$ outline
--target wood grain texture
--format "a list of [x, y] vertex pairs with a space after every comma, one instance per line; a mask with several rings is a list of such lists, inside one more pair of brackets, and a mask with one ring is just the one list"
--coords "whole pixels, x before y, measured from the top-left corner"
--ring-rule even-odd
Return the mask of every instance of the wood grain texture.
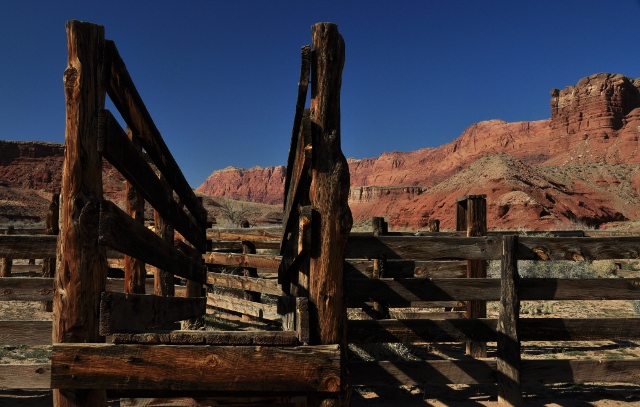
[[281, 405], [289, 407], [307, 407], [307, 396], [276, 396], [254, 397], [201, 397], [187, 396], [185, 397], [163, 398], [121, 398], [120, 403], [120, 407], [134, 407], [165, 406], [169, 405], [173, 407], [215, 406], [236, 407], [262, 407], [270, 405]]
[[52, 301], [54, 291], [53, 278], [10, 277], [12, 278], [0, 278], [0, 301]]
[[206, 313], [206, 299], [202, 297], [193, 298], [173, 297], [164, 297], [153, 295], [119, 293], [106, 291], [101, 294], [100, 315], [100, 334], [106, 336], [116, 332], [132, 330], [142, 330], [162, 326], [170, 323], [200, 316]]
[[100, 243], [119, 251], [137, 258], [147, 263], [171, 272], [173, 274], [195, 281], [204, 282], [206, 275], [206, 267], [183, 254], [170, 243], [166, 241], [133, 219], [111, 202], [105, 200], [100, 203], [100, 220], [99, 239]]
[[133, 194], [139, 193], [165, 219], [189, 241], [202, 251], [206, 251], [206, 240], [204, 228], [193, 222], [174, 200], [172, 195], [168, 195], [166, 187], [146, 161], [139, 149], [120, 126], [109, 110], [103, 109], [101, 113], [101, 123], [98, 148], [101, 153], [126, 179], [134, 188]]
[[216, 228], [207, 230], [207, 237], [223, 241], [233, 241], [235, 240], [240, 241], [263, 242], [275, 242], [279, 243], [282, 235], [282, 227], [276, 227], [262, 228], [258, 227], [253, 227], [249, 228]]
[[519, 280], [517, 261], [517, 255], [518, 235], [503, 236], [503, 254], [501, 264], [501, 293], [499, 315], [497, 330], [497, 358], [498, 400], [500, 404], [512, 406], [521, 406], [523, 402], [520, 377], [521, 353], [521, 346], [518, 331], [520, 304], [519, 295]]
[[[350, 366], [353, 385], [422, 385], [426, 383], [431, 384], [471, 384], [496, 383], [496, 361], [469, 359], [471, 360], [441, 360], [418, 362], [353, 362]], [[523, 360], [521, 367], [522, 373], [521, 378], [522, 382], [552, 383], [575, 383], [594, 382], [627, 383], [638, 384], [638, 372], [640, 368], [640, 360]]]
[[[46, 217], [46, 229], [45, 234], [55, 236], [59, 235], [59, 202], [60, 194], [53, 194]], [[53, 277], [56, 267], [56, 261], [55, 257], [45, 258], [44, 257], [42, 265], [42, 277], [48, 278], [49, 277]]]
[[0, 389], [50, 389], [51, 365], [47, 364], [25, 364], [21, 365], [5, 364], [0, 364]]
[[0, 345], [20, 346], [49, 345], [52, 343], [51, 337], [52, 331], [52, 321], [33, 321], [20, 320], [16, 321], [0, 321]]
[[187, 344], [192, 345], [196, 344], [209, 345], [257, 346], [276, 346], [297, 345], [298, 341], [295, 332], [271, 331], [261, 331], [257, 332], [241, 331], [181, 331], [150, 332], [132, 333], [118, 333], [113, 335], [113, 343], [118, 344], [136, 343], [139, 344]]
[[461, 237], [448, 237], [400, 236], [375, 236], [364, 233], [355, 233], [350, 235], [347, 243], [345, 256], [350, 259], [366, 259], [383, 258], [388, 259], [437, 260], [496, 260], [500, 258], [501, 252], [500, 240], [493, 237], [477, 237], [473, 238]]
[[56, 257], [57, 240], [57, 236], [37, 235], [0, 235], [0, 256], [5, 257], [9, 257], [14, 259], [43, 258]]
[[247, 291], [251, 291], [274, 295], [280, 296], [285, 295], [276, 280], [270, 279], [255, 278], [228, 274], [208, 272], [207, 275], [206, 284], [239, 289]]
[[161, 173], [169, 182], [173, 190], [177, 193], [181, 200], [203, 228], [207, 221], [207, 213], [186, 180], [181, 170], [175, 161], [154, 123], [139, 94], [113, 41], [106, 40], [105, 45], [105, 55], [107, 71], [107, 91], [112, 101], [117, 108], [126, 124], [137, 134], [143, 147]]
[[254, 254], [245, 254], [223, 253], [210, 252], [204, 255], [203, 256], [208, 264], [214, 264], [227, 266], [246, 267], [251, 267], [263, 269], [277, 270], [280, 264], [281, 260], [280, 256]]
[[[12, 271], [13, 259], [10, 257], [4, 257], [1, 259], [0, 272], [0, 277], [11, 277], [12, 273], [10, 272]], [[14, 227], [9, 225], [5, 232], [5, 235], [13, 235], [14, 233]]]
[[340, 390], [340, 351], [337, 345], [294, 347], [215, 346], [145, 345], [112, 345], [77, 344], [54, 346], [52, 360], [51, 387], [56, 388], [151, 389], [268, 392], [336, 392]]
[[518, 260], [577, 260], [632, 259], [640, 258], [640, 237], [622, 236], [618, 237], [519, 237]]
[[[98, 244], [98, 218], [99, 202], [103, 199], [102, 180], [102, 161], [97, 150], [98, 114], [104, 107], [105, 95], [103, 85], [104, 27], [73, 20], [67, 22], [68, 65], [64, 73], [64, 87], [66, 111], [65, 148], [62, 176], [60, 215], [60, 235], [58, 241], [53, 308], [52, 343], [101, 342], [105, 339], [99, 335], [99, 295], [104, 290], [107, 274], [107, 265], [104, 247]], [[106, 393], [101, 390], [70, 390], [63, 392], [53, 391], [54, 407], [76, 406], [106, 406]]]
[[[421, 279], [353, 279], [347, 281], [347, 289], [349, 293], [349, 301], [363, 301], [384, 300], [395, 306], [407, 306], [418, 301], [460, 301], [473, 300], [496, 301], [500, 300], [500, 279], [435, 279], [431, 280]], [[640, 299], [640, 279], [546, 279], [528, 278], [522, 280], [520, 284], [520, 300], [635, 300]]]
[[[459, 278], [466, 277], [467, 265], [467, 261], [425, 261], [403, 260], [386, 260], [384, 275], [387, 278]], [[347, 259], [345, 262], [345, 273], [348, 278], [373, 278], [373, 260], [367, 260]]]
[[278, 312], [277, 306], [267, 304], [263, 304], [227, 296], [208, 293], [207, 296], [207, 305], [242, 314], [274, 321], [280, 321], [282, 317]]

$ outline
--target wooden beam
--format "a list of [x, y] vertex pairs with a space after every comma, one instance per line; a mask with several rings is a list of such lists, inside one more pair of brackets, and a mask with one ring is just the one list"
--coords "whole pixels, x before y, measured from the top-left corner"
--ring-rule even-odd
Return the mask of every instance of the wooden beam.
[[244, 346], [292, 346], [298, 344], [296, 332], [271, 331], [181, 331], [150, 332], [132, 333], [118, 333], [113, 335], [113, 343], [118, 344], [136, 343], [139, 344], [160, 344], [221, 345]]
[[640, 237], [623, 237], [520, 237], [518, 243], [518, 260], [577, 260], [633, 259], [640, 258]]
[[[103, 85], [104, 27], [89, 23], [71, 20], [67, 22], [68, 65], [64, 73], [64, 82], [66, 113], [65, 146], [60, 201], [60, 233], [56, 257], [55, 292], [53, 307], [53, 343], [103, 342], [104, 338], [99, 335], [99, 313], [100, 293], [104, 291], [107, 275], [107, 263], [104, 247], [98, 244], [98, 225], [99, 203], [103, 199], [102, 176], [102, 161], [97, 150], [98, 114], [104, 107], [105, 95]], [[106, 393], [102, 390], [76, 390], [72, 387], [66, 392], [53, 391], [54, 407], [78, 406], [107, 406]]]
[[[403, 260], [386, 260], [384, 276], [388, 278], [459, 278], [466, 277], [467, 265], [467, 261], [425, 261]], [[346, 259], [345, 262], [345, 275], [349, 278], [372, 278], [373, 274], [373, 260]]]
[[167, 220], [189, 241], [204, 252], [206, 248], [205, 229], [192, 221], [167, 192], [161, 181], [113, 116], [110, 111], [105, 109], [101, 111], [101, 124], [98, 142], [98, 151], [121, 173], [155, 210], [159, 212], [163, 218]]
[[100, 205], [100, 218], [99, 239], [100, 243], [141, 260], [148, 264], [161, 268], [181, 277], [201, 282], [205, 282], [206, 272], [206, 267], [180, 252], [171, 244], [165, 241], [150, 230], [134, 220], [110, 201], [103, 200]]
[[[207, 251], [220, 250], [237, 249], [241, 249], [242, 241], [211, 241], [207, 243]], [[267, 241], [263, 242], [259, 241], [254, 241], [257, 250], [258, 249], [280, 250], [280, 243], [278, 242]]]
[[519, 279], [517, 261], [518, 236], [503, 236], [503, 256], [501, 262], [501, 294], [499, 316], [497, 327], [497, 360], [498, 400], [500, 404], [517, 407], [522, 406], [523, 402], [520, 380], [521, 346], [518, 334], [518, 329], [520, 306], [519, 293]]
[[37, 320], [33, 321], [18, 320], [14, 321], [8, 321], [0, 320], [0, 345], [15, 346], [26, 345], [24, 346], [46, 345], [50, 345], [52, 342], [51, 336], [52, 332], [52, 321], [41, 321]]
[[[435, 279], [431, 280], [421, 279], [354, 279], [346, 281], [350, 301], [365, 301], [382, 300], [387, 301], [393, 306], [407, 306], [418, 301], [460, 301], [473, 300], [496, 301], [500, 300], [500, 279]], [[522, 280], [520, 284], [520, 300], [633, 300], [640, 299], [640, 279], [560, 279], [550, 278], [546, 279], [528, 278]]]
[[18, 365], [12, 364], [0, 364], [0, 389], [50, 389], [51, 366], [48, 362], [44, 364], [22, 364]]
[[112, 101], [117, 108], [126, 123], [140, 138], [140, 142], [158, 169], [169, 182], [171, 186], [197, 221], [199, 225], [204, 226], [207, 221], [207, 213], [186, 180], [181, 170], [175, 161], [153, 121], [140, 96], [113, 41], [107, 40], [105, 44], [105, 53], [107, 82], [107, 91]]
[[281, 256], [252, 254], [244, 254], [224, 253], [211, 252], [202, 256], [208, 264], [214, 264], [227, 266], [246, 267], [250, 267], [264, 269], [277, 270], [281, 261]]
[[[46, 229], [38, 228], [14, 228], [14, 234], [19, 235], [42, 235], [46, 234]], [[8, 228], [0, 228], [0, 235], [4, 235]]]
[[104, 292], [101, 297], [100, 312], [100, 334], [106, 336], [116, 332], [131, 330], [142, 330], [165, 325], [171, 323], [199, 316], [206, 313], [206, 299], [202, 297], [193, 298], [171, 297], [164, 297], [153, 295], [119, 293], [115, 292]]
[[463, 237], [433, 237], [411, 236], [374, 236], [364, 233], [353, 233], [348, 238], [345, 256], [351, 259], [371, 259], [376, 258], [424, 260], [466, 260], [470, 259], [485, 260], [496, 260], [500, 258], [501, 252], [500, 241], [493, 237], [477, 237], [473, 238]]
[[[478, 195], [476, 196], [467, 196], [466, 211], [466, 227], [467, 237], [479, 237], [487, 235], [486, 206], [486, 195]], [[485, 260], [475, 260], [467, 260], [467, 278], [486, 278], [487, 264]], [[466, 314], [467, 318], [486, 318], [486, 301], [466, 301]], [[486, 344], [481, 342], [467, 342], [466, 347], [466, 354], [476, 358], [485, 358], [487, 354]]]
[[15, 259], [42, 258], [56, 257], [57, 236], [39, 235], [0, 235], [0, 256], [5, 257], [10, 257]]
[[214, 346], [195, 346], [166, 345], [162, 346], [77, 344], [53, 346], [51, 387], [63, 389], [70, 388], [157, 389], [260, 392], [338, 392], [340, 388], [340, 351], [337, 345], [294, 347]]
[[0, 301], [52, 301], [54, 290], [53, 287], [53, 278], [10, 277], [12, 278], [0, 278]]
[[[9, 257], [4, 257], [1, 259], [0, 272], [0, 277], [4, 278], [9, 277], [11, 277], [11, 273], [13, 262], [13, 258]], [[14, 233], [14, 228], [13, 226], [9, 226], [5, 231], [5, 235], [13, 235]]]
[[[453, 384], [473, 384], [496, 383], [496, 361], [467, 359], [469, 360], [438, 360], [415, 362], [351, 362], [350, 367], [353, 385], [383, 386], [394, 385]], [[637, 373], [640, 369], [640, 360], [523, 360], [521, 367], [522, 373], [521, 382], [554, 383], [573, 383], [596, 382], [623, 383], [638, 384]]]
[[247, 407], [261, 407], [273, 405], [281, 405], [289, 407], [307, 407], [307, 396], [275, 396], [253, 397], [242, 397], [238, 396], [228, 397], [200, 397], [191, 395], [185, 397], [165, 398], [161, 397], [147, 398], [128, 398], [120, 400], [120, 407], [138, 407], [161, 406], [183, 407], [206, 406]]
[[[57, 236], [59, 233], [59, 209], [60, 201], [59, 203], [60, 194], [53, 194], [46, 217], [46, 229], [45, 234]], [[42, 265], [42, 277], [48, 278], [54, 276], [56, 267], [56, 261], [55, 257], [45, 258], [44, 257]]]
[[207, 275], [206, 284], [234, 288], [246, 291], [251, 291], [280, 296], [285, 295], [277, 281], [273, 279], [256, 278], [219, 273], [208, 272]]
[[228, 296], [207, 293], [207, 305], [210, 306], [242, 314], [264, 319], [275, 321], [280, 321], [282, 316], [278, 314], [277, 306], [273, 305], [258, 303], [237, 298], [233, 298]]
[[268, 228], [250, 227], [252, 228], [216, 228], [207, 230], [207, 238], [224, 241], [233, 241], [231, 240], [258, 242], [275, 242], [279, 244], [282, 233], [282, 227]]

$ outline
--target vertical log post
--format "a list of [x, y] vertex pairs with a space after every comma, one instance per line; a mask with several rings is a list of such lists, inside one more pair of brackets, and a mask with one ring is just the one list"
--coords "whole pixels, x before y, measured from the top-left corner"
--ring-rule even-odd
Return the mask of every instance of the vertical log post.
[[439, 232], [440, 230], [440, 220], [438, 219], [430, 219], [428, 223], [428, 226], [429, 232]]
[[[388, 233], [388, 226], [383, 217], [373, 217], [372, 220], [373, 236], [381, 236]], [[373, 309], [375, 314], [378, 319], [382, 319], [389, 318], [389, 313], [388, 306], [384, 303], [375, 301], [373, 304]], [[386, 264], [386, 259], [373, 259], [373, 278], [383, 278]]]
[[[98, 244], [99, 203], [103, 199], [102, 182], [102, 162], [97, 149], [98, 113], [104, 106], [105, 93], [102, 84], [104, 37], [104, 27], [93, 24], [70, 20], [66, 23], [68, 51], [68, 64], [63, 77], [66, 102], [65, 154], [63, 165], [60, 204], [60, 229], [57, 252], [57, 267], [54, 279], [55, 293], [54, 297], [52, 343], [89, 343], [104, 342], [104, 338], [99, 335], [99, 317], [100, 293], [105, 289], [107, 273], [107, 262], [104, 248]], [[54, 407], [79, 406], [106, 406], [106, 391], [102, 389], [53, 389]]]
[[[11, 258], [2, 258], [2, 261], [0, 271], [0, 276], [3, 277], [11, 277], [12, 273], [11, 274], [12, 269], [13, 259]], [[10, 235], [14, 234], [14, 226], [8, 226], [5, 232], [5, 235]]]
[[312, 177], [310, 188], [310, 200], [318, 216], [318, 226], [314, 231], [310, 262], [309, 300], [310, 304], [310, 341], [314, 344], [340, 344], [342, 354], [340, 387], [328, 388], [335, 391], [342, 390], [340, 399], [318, 399], [318, 403], [324, 406], [349, 405], [349, 391], [346, 364], [347, 343], [346, 338], [346, 298], [343, 269], [345, 245], [353, 223], [348, 201], [350, 181], [348, 164], [341, 150], [340, 115], [340, 91], [345, 55], [345, 46], [336, 24], [328, 23], [317, 23], [312, 28], [312, 67], [311, 102], [310, 106], [313, 154], [311, 167]]
[[[51, 202], [49, 206], [46, 218], [46, 228], [45, 235], [59, 235], [59, 228], [60, 194], [53, 194]], [[43, 259], [42, 268], [42, 277], [53, 277], [56, 266], [56, 258], [50, 258], [48, 259]]]
[[[144, 262], [125, 254], [124, 257], [124, 293], [142, 294], [146, 293], [145, 285], [146, 281], [146, 270]], [[131, 183], [127, 180], [125, 185], [126, 187], [126, 212], [137, 221], [144, 224], [144, 210], [145, 202], [142, 196]], [[127, 126], [126, 132], [136, 149], [140, 152], [141, 146], [137, 136], [133, 133], [131, 129]]]
[[[486, 195], [470, 195], [465, 197], [466, 201], [465, 209], [466, 215], [466, 233], [467, 237], [478, 237], [487, 235], [486, 212]], [[486, 278], [486, 274], [487, 268], [485, 260], [467, 260], [467, 278]], [[467, 301], [466, 318], [486, 318], [486, 301]], [[466, 353], [475, 358], [482, 358], [486, 357], [486, 343], [476, 342], [468, 342], [466, 348]]]
[[517, 235], [508, 235], [503, 237], [503, 248], [501, 268], [501, 294], [497, 336], [497, 362], [498, 384], [498, 399], [500, 404], [517, 407], [522, 406], [523, 402], [520, 381], [520, 375], [521, 347], [517, 330], [520, 304], [518, 293], [519, 278], [517, 264], [517, 249], [518, 239]]

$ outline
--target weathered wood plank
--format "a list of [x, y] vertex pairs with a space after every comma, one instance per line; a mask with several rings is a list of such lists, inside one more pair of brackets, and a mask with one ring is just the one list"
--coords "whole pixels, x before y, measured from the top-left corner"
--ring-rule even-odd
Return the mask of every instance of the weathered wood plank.
[[27, 321], [23, 320], [13, 321], [6, 321], [2, 320], [0, 323], [0, 345], [8, 345], [15, 346], [24, 345], [28, 346], [41, 345], [50, 345], [52, 342], [52, 321]]
[[[451, 342], [474, 341], [490, 342], [497, 341], [497, 319], [453, 319], [437, 319], [363, 320], [349, 320], [348, 325], [349, 342], [360, 343], [403, 342]], [[640, 337], [640, 318], [589, 318], [585, 319], [541, 318], [521, 318], [518, 324], [518, 335], [521, 341], [583, 341], [606, 340], [628, 340]]]
[[[496, 383], [496, 361], [482, 360], [436, 360], [420, 362], [351, 362], [350, 367], [353, 385], [422, 385], [426, 383], [431, 384], [473, 384]], [[640, 369], [640, 360], [635, 360], [523, 360], [521, 366], [522, 373], [521, 378], [522, 382], [554, 383], [575, 383], [594, 382], [627, 383], [639, 384], [637, 373]]]
[[139, 94], [113, 41], [107, 40], [105, 44], [105, 52], [107, 83], [107, 92], [126, 123], [139, 137], [143, 147], [161, 173], [169, 182], [182, 201], [200, 225], [204, 226], [207, 221], [207, 213], [189, 185], [154, 123]]
[[[53, 194], [46, 216], [46, 235], [53, 235], [57, 236], [59, 233], [59, 216], [60, 194]], [[41, 268], [42, 272], [42, 277], [54, 277], [56, 266], [56, 258], [54, 257], [43, 259]], [[45, 304], [45, 308], [52, 309], [52, 303]]]
[[[467, 265], [467, 261], [425, 261], [403, 260], [386, 260], [384, 276], [388, 278], [459, 278], [466, 277]], [[373, 278], [373, 260], [367, 260], [347, 259], [345, 262], [345, 275], [349, 278], [360, 278], [364, 277], [369, 278]]]
[[[14, 228], [14, 234], [19, 235], [45, 235], [46, 233], [46, 229], [38, 228]], [[8, 228], [0, 228], [0, 235], [4, 235], [6, 232]]]
[[623, 237], [519, 237], [518, 259], [539, 260], [592, 260], [615, 259], [636, 259], [640, 257], [640, 237]]
[[175, 297], [163, 297], [151, 295], [111, 292], [102, 292], [100, 308], [100, 334], [106, 336], [119, 331], [136, 330], [142, 330], [165, 325], [174, 322], [184, 320], [206, 314], [206, 299], [202, 297], [191, 298]]
[[178, 390], [240, 391], [253, 392], [266, 391], [275, 392], [336, 392], [340, 390], [340, 352], [337, 345], [295, 347], [213, 346], [193, 346], [165, 345], [161, 346], [76, 344], [54, 346], [52, 361], [51, 386], [57, 388], [169, 389]]
[[520, 378], [521, 346], [518, 331], [520, 304], [518, 293], [519, 289], [519, 279], [517, 263], [517, 254], [518, 236], [503, 236], [503, 254], [501, 262], [501, 292], [499, 318], [497, 328], [497, 364], [498, 400], [500, 404], [512, 406], [521, 406], [523, 403]]
[[[214, 240], [208, 242], [207, 251], [208, 252], [216, 250], [241, 249], [242, 241], [218, 241]], [[280, 242], [262, 241], [253, 241], [253, 242], [257, 249], [269, 249], [271, 250], [280, 249]]]
[[167, 196], [167, 192], [164, 185], [120, 126], [109, 110], [102, 109], [98, 141], [98, 150], [133, 186], [144, 198], [147, 202], [175, 227], [187, 240], [202, 251], [206, 251], [206, 238], [204, 229], [193, 222], [172, 198]]
[[207, 273], [206, 284], [214, 285], [239, 289], [246, 291], [251, 291], [274, 295], [280, 296], [285, 295], [277, 281], [270, 279], [255, 278], [235, 275], [209, 272]]
[[120, 398], [120, 407], [139, 407], [162, 406], [183, 407], [206, 406], [245, 407], [261, 407], [273, 405], [280, 405], [290, 407], [307, 407], [307, 396], [274, 396], [252, 397], [241, 397], [237, 396], [231, 397], [201, 397], [191, 395], [183, 397], [178, 397], [166, 398], [162, 397], [154, 398]]
[[132, 256], [154, 266], [159, 267], [181, 277], [200, 282], [204, 282], [206, 277], [206, 267], [182, 253], [171, 244], [165, 241], [154, 233], [133, 219], [115, 205], [109, 201], [103, 200], [100, 204], [100, 217], [99, 242], [121, 252]]
[[10, 277], [12, 278], [0, 278], [0, 301], [52, 301], [54, 290], [53, 283], [53, 278]]
[[[435, 279], [431, 280], [421, 279], [355, 279], [346, 281], [350, 301], [364, 301], [383, 300], [388, 302], [392, 305], [409, 307], [411, 303], [419, 301], [456, 301], [475, 300], [496, 301], [500, 300], [500, 279]], [[640, 279], [544, 279], [528, 278], [522, 280], [520, 284], [520, 300], [629, 300], [640, 299]]]
[[245, 254], [223, 253], [211, 252], [203, 255], [203, 257], [207, 263], [227, 266], [250, 267], [264, 269], [277, 270], [280, 264], [281, 257], [279, 256], [252, 254]]
[[139, 344], [159, 344], [222, 345], [245, 346], [276, 346], [297, 345], [298, 343], [296, 332], [271, 331], [184, 331], [179, 331], [152, 332], [130, 333], [118, 333], [113, 335], [113, 343], [118, 344], [136, 343]]
[[282, 317], [278, 313], [277, 306], [273, 305], [258, 303], [237, 298], [207, 293], [207, 305], [242, 314], [274, 321], [280, 321]]
[[18, 259], [36, 258], [36, 259], [56, 257], [57, 236], [41, 235], [0, 235], [0, 257], [8, 257]]
[[0, 389], [50, 389], [51, 365], [47, 363], [43, 364], [25, 364], [21, 365], [7, 364], [0, 364]]
[[[11, 273], [13, 262], [13, 258], [9, 257], [4, 257], [1, 259], [0, 270], [0, 277], [11, 277]], [[14, 233], [14, 228], [13, 226], [9, 226], [5, 231], [5, 235], [13, 235]]]
[[250, 228], [216, 228], [207, 230], [207, 238], [223, 241], [232, 241], [236, 240], [241, 241], [262, 242], [262, 241], [279, 243], [282, 233], [282, 227], [266, 228], [252, 227]]
[[347, 243], [345, 257], [352, 259], [371, 259], [376, 258], [397, 259], [430, 260], [496, 260], [500, 258], [501, 250], [500, 241], [494, 237], [433, 237], [411, 236], [374, 236], [364, 233], [355, 233], [350, 235]]

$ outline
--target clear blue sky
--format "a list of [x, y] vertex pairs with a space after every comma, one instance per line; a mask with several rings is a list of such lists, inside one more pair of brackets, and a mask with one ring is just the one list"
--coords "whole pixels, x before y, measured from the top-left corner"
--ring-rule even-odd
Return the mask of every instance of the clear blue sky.
[[62, 75], [66, 65], [65, 20], [76, 19], [105, 25], [106, 37], [114, 40], [158, 128], [192, 186], [197, 187], [212, 171], [229, 166], [248, 167], [286, 164], [299, 72], [301, 46], [310, 43], [310, 27], [314, 22], [329, 21], [337, 23], [347, 45], [342, 92], [342, 139], [345, 156], [358, 158], [375, 157], [386, 151], [407, 151], [446, 144], [475, 122], [491, 119], [510, 121], [538, 120], [550, 117], [550, 89], [573, 85], [581, 78], [601, 71], [640, 77], [640, 5], [637, 0], [525, 1], [239, 1], [23, 1], [3, 1], [0, 7], [0, 139], [64, 142], [64, 103]]

